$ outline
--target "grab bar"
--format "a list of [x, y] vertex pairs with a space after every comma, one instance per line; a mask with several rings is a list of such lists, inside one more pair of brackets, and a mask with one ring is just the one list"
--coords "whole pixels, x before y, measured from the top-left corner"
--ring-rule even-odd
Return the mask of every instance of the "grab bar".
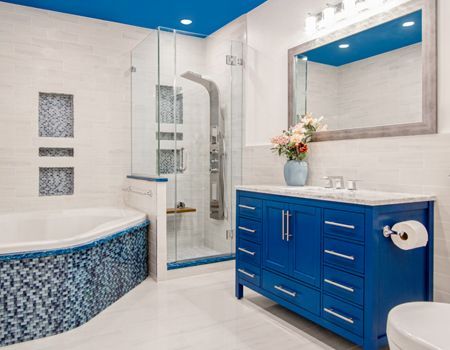
[[122, 189], [122, 191], [126, 192], [131, 193], [153, 197], [153, 193], [152, 190], [145, 191], [137, 190], [130, 186], [127, 187]]

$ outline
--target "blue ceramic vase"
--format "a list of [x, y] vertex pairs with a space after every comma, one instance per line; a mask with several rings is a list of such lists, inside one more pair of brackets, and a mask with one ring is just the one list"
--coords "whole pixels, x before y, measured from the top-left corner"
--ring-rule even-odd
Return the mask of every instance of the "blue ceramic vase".
[[288, 186], [303, 186], [306, 184], [308, 173], [308, 165], [306, 161], [288, 160], [284, 167], [284, 175], [285, 181]]

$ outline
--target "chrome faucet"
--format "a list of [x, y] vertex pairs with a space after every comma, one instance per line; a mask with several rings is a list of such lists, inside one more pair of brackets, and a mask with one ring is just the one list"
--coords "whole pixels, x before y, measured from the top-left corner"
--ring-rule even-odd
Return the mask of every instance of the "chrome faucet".
[[331, 183], [331, 188], [340, 189], [344, 189], [344, 177], [342, 176], [330, 176], [328, 177]]

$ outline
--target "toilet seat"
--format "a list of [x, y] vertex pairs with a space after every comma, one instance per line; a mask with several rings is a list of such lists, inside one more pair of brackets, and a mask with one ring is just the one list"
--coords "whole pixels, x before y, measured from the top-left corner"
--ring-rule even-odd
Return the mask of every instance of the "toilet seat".
[[393, 348], [397, 348], [403, 350], [450, 350], [450, 304], [446, 304], [426, 302], [420, 302], [416, 303], [411, 303], [400, 305], [391, 310], [388, 317], [387, 333], [389, 341]]

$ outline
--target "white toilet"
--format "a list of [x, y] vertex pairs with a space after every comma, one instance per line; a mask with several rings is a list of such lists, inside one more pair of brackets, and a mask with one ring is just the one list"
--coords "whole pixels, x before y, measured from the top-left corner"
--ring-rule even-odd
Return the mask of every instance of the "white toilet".
[[387, 333], [390, 347], [391, 350], [450, 350], [450, 304], [446, 304], [427, 302], [419, 302], [400, 305], [391, 310], [388, 317]]

